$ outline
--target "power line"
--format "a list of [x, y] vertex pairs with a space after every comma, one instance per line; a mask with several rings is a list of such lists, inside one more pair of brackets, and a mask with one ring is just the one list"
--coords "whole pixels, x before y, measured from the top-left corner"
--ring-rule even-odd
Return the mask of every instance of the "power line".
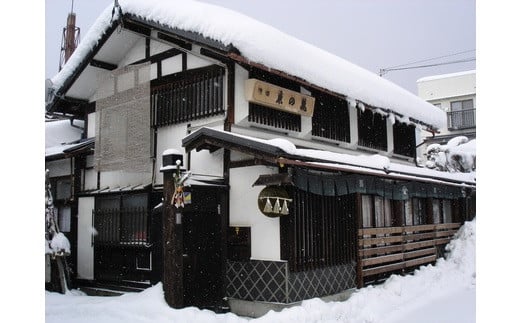
[[[470, 58], [458, 60], [439, 63], [432, 64], [422, 65], [403, 67], [401, 66], [406, 66], [410, 64], [407, 64], [399, 65], [392, 68], [388, 68], [380, 69], [379, 75], [382, 76], [390, 71], [404, 70], [411, 69], [422, 68], [439, 66], [444, 65], [454, 64], [467, 62], [474, 61], [477, 59], [473, 57], [474, 58]], [[422, 62], [426, 61], [430, 61], [428, 60], [425, 60]]]
[[468, 50], [451, 54], [441, 56], [427, 59], [416, 61], [405, 64], [398, 65], [389, 67], [386, 69], [396, 68], [413, 64], [421, 63], [434, 60], [443, 58], [450, 57], [462, 54], [476, 51], [476, 49], [471, 49], [473, 50]]

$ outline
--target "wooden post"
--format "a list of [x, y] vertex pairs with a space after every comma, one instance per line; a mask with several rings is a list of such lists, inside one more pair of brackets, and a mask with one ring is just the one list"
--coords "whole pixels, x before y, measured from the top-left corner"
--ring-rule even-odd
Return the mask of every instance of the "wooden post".
[[360, 238], [358, 232], [363, 226], [362, 202], [361, 194], [356, 192], [355, 199], [355, 225], [356, 229], [355, 234], [356, 250], [356, 272], [357, 288], [359, 289], [364, 287], [364, 280], [362, 271], [363, 269], [362, 262], [362, 258], [360, 255], [360, 248], [359, 242]]
[[163, 288], [167, 304], [174, 308], [184, 308], [183, 261], [182, 211], [171, 204], [172, 197], [175, 191], [175, 181], [179, 168], [175, 169], [172, 165], [165, 165], [165, 155], [163, 155], [163, 181], [164, 185], [163, 188], [164, 205], [163, 210]]

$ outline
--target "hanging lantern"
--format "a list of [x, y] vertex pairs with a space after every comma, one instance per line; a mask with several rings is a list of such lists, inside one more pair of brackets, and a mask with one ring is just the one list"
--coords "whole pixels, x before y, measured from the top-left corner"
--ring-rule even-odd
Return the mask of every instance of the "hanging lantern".
[[258, 206], [260, 211], [265, 215], [269, 217], [277, 217], [289, 214], [289, 202], [293, 202], [286, 190], [281, 186], [267, 186], [259, 193], [258, 200]]

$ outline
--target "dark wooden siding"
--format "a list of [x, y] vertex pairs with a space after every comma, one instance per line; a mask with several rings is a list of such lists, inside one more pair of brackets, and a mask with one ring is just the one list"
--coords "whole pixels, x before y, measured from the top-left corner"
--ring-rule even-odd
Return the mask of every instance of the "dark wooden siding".
[[293, 207], [290, 215], [281, 218], [282, 250], [282, 258], [288, 260], [290, 271], [302, 271], [349, 263], [355, 260], [356, 236], [356, 229], [353, 212], [354, 203], [350, 196], [322, 196], [295, 189], [293, 195]]
[[224, 69], [217, 66], [211, 66], [174, 74], [157, 82], [152, 83], [151, 94], [151, 102], [153, 114], [153, 126], [164, 126], [193, 120], [224, 113]]

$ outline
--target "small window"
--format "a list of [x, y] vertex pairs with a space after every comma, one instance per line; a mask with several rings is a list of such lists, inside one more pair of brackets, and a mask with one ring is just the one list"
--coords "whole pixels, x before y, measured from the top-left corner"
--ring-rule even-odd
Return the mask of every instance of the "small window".
[[350, 142], [350, 131], [349, 110], [347, 102], [338, 98], [334, 98], [330, 96], [321, 95], [316, 97], [316, 101], [312, 120], [312, 135], [315, 136], [329, 139], [344, 142]]
[[56, 182], [56, 197], [54, 197], [58, 200], [66, 200], [70, 199], [71, 195], [71, 180], [67, 178], [68, 179], [58, 179]]
[[71, 231], [71, 208], [69, 207], [59, 207], [58, 210], [58, 223], [60, 231], [63, 232], [67, 233]]
[[372, 196], [368, 195], [362, 195], [362, 211], [363, 223], [363, 227], [368, 228], [373, 226], [373, 220], [372, 222], [373, 217], [372, 200]]
[[369, 109], [365, 109], [363, 112], [358, 109], [358, 145], [369, 148], [383, 151], [387, 151], [387, 141], [386, 118], [380, 114], [373, 112]]
[[413, 207], [413, 219], [414, 225], [421, 225], [426, 224], [426, 206], [425, 199], [421, 198], [414, 198], [412, 199]]
[[404, 202], [405, 212], [405, 225], [410, 226], [414, 225], [413, 224], [413, 213], [412, 202], [411, 200], [407, 200]]
[[468, 100], [456, 101], [450, 102], [450, 110], [448, 113], [448, 129], [462, 129], [466, 128], [475, 127], [475, 111], [474, 104], [472, 99]]
[[443, 217], [444, 223], [451, 223], [453, 222], [452, 213], [452, 205], [451, 200], [445, 199], [443, 200], [442, 201], [443, 213]]
[[152, 256], [151, 252], [138, 252], [136, 256], [136, 269], [139, 270], [151, 271], [152, 269]]
[[394, 153], [405, 156], [412, 157], [415, 155], [416, 143], [415, 126], [402, 123], [397, 121], [393, 126], [394, 148]]
[[436, 224], [441, 223], [441, 215], [440, 200], [436, 199], [432, 199], [432, 207], [433, 223]]

